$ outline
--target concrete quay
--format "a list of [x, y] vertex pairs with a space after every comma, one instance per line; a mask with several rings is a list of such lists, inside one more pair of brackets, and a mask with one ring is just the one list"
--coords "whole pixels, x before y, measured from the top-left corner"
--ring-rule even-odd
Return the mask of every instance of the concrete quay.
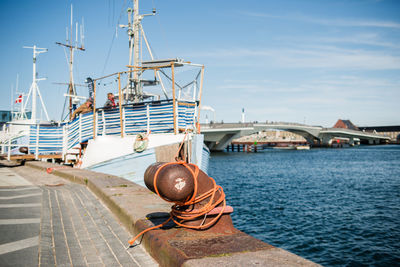
[[[198, 231], [175, 227], [174, 224], [168, 224], [162, 228], [148, 232], [139, 239], [140, 244], [127, 249], [129, 239], [141, 231], [164, 221], [168, 218], [171, 204], [163, 201], [147, 189], [119, 177], [37, 161], [31, 161], [22, 166], [0, 168], [7, 170], [11, 174], [25, 180], [27, 184], [18, 186], [7, 184], [13, 177], [0, 173], [0, 209], [2, 209], [4, 192], [12, 192], [16, 194], [25, 190], [36, 190], [36, 196], [28, 196], [27, 203], [33, 203], [28, 198], [41, 196], [41, 210], [36, 210], [35, 221], [31, 228], [36, 230], [37, 235], [31, 233], [30, 248], [40, 257], [35, 259], [39, 266], [57, 265], [92, 266], [206, 266], [214, 265], [225, 266], [321, 266], [296, 255], [258, 240], [236, 229], [234, 231], [212, 230]], [[19, 266], [17, 253], [25, 249], [8, 252], [7, 246], [10, 242], [0, 239], [0, 266]], [[0, 223], [0, 233], [5, 231]], [[38, 205], [40, 201], [38, 197], [34, 202]]]

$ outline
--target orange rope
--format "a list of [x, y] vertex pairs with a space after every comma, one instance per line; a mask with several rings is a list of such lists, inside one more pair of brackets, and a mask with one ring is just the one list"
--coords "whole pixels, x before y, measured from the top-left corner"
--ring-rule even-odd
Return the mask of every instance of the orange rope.
[[188, 132], [186, 132], [184, 137], [180, 145], [174, 158], [177, 162], [178, 160], [179, 154], [183, 145], [188, 134]]
[[[183, 161], [178, 162], [170, 162], [163, 165], [156, 171], [153, 182], [155, 191], [159, 197], [168, 202], [172, 202], [176, 203], [171, 208], [170, 217], [166, 221], [159, 225], [144, 230], [131, 240], [128, 242], [132, 246], [138, 237], [149, 231], [155, 229], [162, 227], [167, 224], [170, 220], [174, 221], [177, 225], [182, 227], [199, 230], [208, 228], [217, 222], [218, 219], [223, 215], [226, 205], [225, 195], [222, 187], [217, 185], [214, 179], [210, 177], [213, 183], [213, 188], [206, 192], [196, 197], [198, 188], [198, 181], [199, 169], [197, 165], [187, 163]], [[169, 200], [160, 195], [157, 186], [157, 179], [161, 170], [167, 166], [176, 164], [185, 166], [191, 173], [194, 178], [194, 192], [190, 198], [182, 202]], [[223, 203], [223, 207], [217, 216], [212, 220], [205, 224], [204, 224], [207, 214], [221, 203]], [[182, 210], [184, 206], [194, 205], [208, 198], [210, 198], [209, 202], [204, 206], [202, 208], [190, 211]], [[183, 224], [183, 222], [197, 219], [202, 216], [204, 216], [204, 220], [200, 225], [192, 226]], [[214, 202], [215, 195], [217, 191], [220, 192], [220, 197]], [[194, 167], [193, 171], [190, 166]]]
[[201, 132], [201, 126], [199, 122], [196, 123], [197, 129], [197, 133], [200, 134]]

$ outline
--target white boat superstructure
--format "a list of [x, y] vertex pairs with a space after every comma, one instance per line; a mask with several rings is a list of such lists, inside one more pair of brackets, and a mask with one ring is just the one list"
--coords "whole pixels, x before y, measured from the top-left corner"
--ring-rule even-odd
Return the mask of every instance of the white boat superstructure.
[[[49, 119], [48, 114], [38, 84], [38, 82], [46, 78], [38, 78], [36, 63], [37, 63], [37, 57], [39, 54], [47, 52], [47, 48], [40, 48], [35, 45], [31, 47], [24, 46], [23, 48], [33, 49], [33, 55], [32, 82], [28, 94], [20, 94], [16, 101], [20, 106], [18, 111], [12, 111], [12, 120], [5, 125], [0, 133], [0, 139], [2, 154], [7, 153], [9, 160], [12, 153], [13, 154], [21, 154], [19, 148], [26, 145], [29, 141], [30, 130], [31, 126], [43, 123], [42, 118], [37, 116], [37, 112], [38, 108], [37, 104], [38, 96], [41, 105], [39, 106], [46, 116], [47, 122]], [[28, 105], [30, 105], [30, 110], [28, 113]]]

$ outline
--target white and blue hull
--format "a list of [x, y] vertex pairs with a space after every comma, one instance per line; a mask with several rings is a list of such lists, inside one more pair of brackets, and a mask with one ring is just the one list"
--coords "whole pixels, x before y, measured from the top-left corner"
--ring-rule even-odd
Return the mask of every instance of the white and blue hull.
[[[135, 152], [133, 148], [135, 140], [135, 136], [128, 136], [123, 138], [116, 136], [100, 136], [94, 140], [90, 140], [82, 161], [81, 168], [92, 170], [98, 172], [119, 176], [143, 186], [144, 186], [143, 176], [148, 166], [153, 163], [159, 161], [169, 161], [173, 160], [177, 152], [179, 146], [185, 137], [184, 133], [176, 135], [167, 133], [161, 133], [159, 134], [151, 134], [147, 137], [149, 138], [148, 148], [142, 152]], [[207, 173], [209, 157], [209, 150], [203, 145], [203, 135], [199, 134], [189, 135], [189, 161], [199, 166], [200, 169]]]

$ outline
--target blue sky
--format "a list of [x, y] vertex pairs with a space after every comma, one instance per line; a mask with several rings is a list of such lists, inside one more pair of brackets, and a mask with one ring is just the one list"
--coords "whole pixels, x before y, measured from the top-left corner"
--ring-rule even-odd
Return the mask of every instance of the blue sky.
[[[246, 1], [233, 0], [227, 1], [141, 0], [141, 13], [150, 12], [154, 6], [157, 10], [157, 16], [144, 18], [143, 26], [157, 58], [180, 57], [206, 66], [203, 100], [203, 104], [215, 108], [217, 121], [238, 122], [241, 118], [241, 109], [245, 108], [247, 121], [280, 121], [304, 123], [331, 127], [339, 118], [352, 120], [356, 125], [400, 125], [400, 2], [383, 0], [291, 1], [254, 0]], [[65, 42], [65, 28], [69, 25], [70, 3], [74, 5], [74, 19], [79, 22], [84, 18], [86, 51], [76, 53], [75, 82], [82, 83], [87, 76], [96, 77], [123, 69], [127, 62], [127, 36], [121, 28], [115, 38], [115, 25], [126, 22], [127, 0], [97, 0], [73, 1], [62, 0], [22, 1], [1, 0], [0, 5], [0, 51], [1, 65], [0, 80], [1, 92], [0, 109], [10, 109], [11, 87], [15, 88], [16, 77], [19, 73], [19, 89], [28, 92], [32, 77], [32, 51], [21, 47], [35, 45], [49, 49], [48, 53], [38, 55], [38, 75], [49, 79], [38, 83], [51, 118], [56, 119], [60, 118], [66, 86], [53, 83], [68, 81], [68, 70], [63, 49], [54, 42]], [[203, 112], [203, 116], [213, 117], [211, 113]]]

